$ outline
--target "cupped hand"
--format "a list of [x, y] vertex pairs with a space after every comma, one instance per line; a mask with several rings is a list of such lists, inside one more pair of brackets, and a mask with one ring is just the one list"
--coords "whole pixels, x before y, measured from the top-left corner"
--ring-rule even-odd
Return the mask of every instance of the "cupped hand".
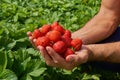
[[57, 53], [53, 50], [54, 49], [48, 46], [45, 48], [41, 46], [38, 46], [38, 50], [39, 50], [47, 65], [50, 66], [61, 68], [69, 70], [71, 70], [79, 65], [83, 63], [86, 63], [88, 59], [89, 56], [88, 53], [89, 52], [87, 48], [83, 47], [82, 48], [80, 51], [74, 52], [76, 53], [72, 55], [68, 55], [65, 59], [62, 57]]
[[74, 53], [76, 54], [70, 55], [69, 55], [65, 58], [61, 57], [58, 53], [56, 53], [52, 47], [48, 46], [45, 48], [41, 46], [37, 46], [39, 47], [35, 46], [34, 42], [35, 44], [36, 38], [35, 40], [32, 36], [32, 32], [27, 32], [27, 34], [31, 43], [36, 49], [40, 51], [41, 55], [44, 59], [47, 65], [49, 66], [61, 68], [69, 70], [71, 70], [79, 65], [87, 62], [88, 60], [89, 55], [89, 51], [84, 44], [84, 46], [82, 46], [81, 50], [80, 50], [76, 52]]

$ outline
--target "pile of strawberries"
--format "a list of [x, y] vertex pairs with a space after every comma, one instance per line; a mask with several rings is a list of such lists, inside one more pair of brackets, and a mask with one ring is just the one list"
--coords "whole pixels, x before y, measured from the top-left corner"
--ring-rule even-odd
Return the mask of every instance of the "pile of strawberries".
[[77, 51], [81, 49], [82, 44], [82, 40], [77, 38], [76, 39], [72, 39], [71, 37], [71, 33], [70, 31], [63, 28], [58, 22], [53, 22], [55, 23], [43, 25], [40, 29], [35, 29], [32, 33], [33, 38], [36, 39], [35, 45], [38, 46], [40, 45], [44, 47], [49, 46], [51, 46], [56, 52], [57, 53], [64, 58], [66, 58], [66, 56], [73, 54], [74, 54], [74, 51]]

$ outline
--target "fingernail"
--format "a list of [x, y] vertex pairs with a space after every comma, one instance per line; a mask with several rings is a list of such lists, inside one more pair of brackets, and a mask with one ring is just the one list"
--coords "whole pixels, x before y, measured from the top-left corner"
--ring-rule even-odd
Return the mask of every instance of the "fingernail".
[[66, 60], [69, 62], [74, 62], [74, 60], [73, 56], [71, 56]]
[[36, 47], [40, 50], [41, 48], [41, 46]]
[[36, 39], [33, 39], [33, 42], [36, 42]]
[[46, 47], [46, 50], [49, 51], [50, 51], [49, 47]]
[[31, 34], [30, 30], [29, 32], [28, 30], [27, 35], [30, 36]]
[[29, 38], [30, 40], [34, 38], [30, 36]]
[[58, 64], [57, 63], [59, 62], [55, 60], [54, 63]]

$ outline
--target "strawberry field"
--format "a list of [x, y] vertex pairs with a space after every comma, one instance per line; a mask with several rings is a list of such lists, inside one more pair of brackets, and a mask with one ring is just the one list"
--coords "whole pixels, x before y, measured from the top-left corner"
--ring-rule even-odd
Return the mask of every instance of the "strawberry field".
[[100, 6], [100, 1], [102, 0], [0, 0], [0, 80], [120, 80], [120, 73], [118, 72], [113, 72], [109, 70], [104, 70], [100, 68], [97, 68], [90, 64], [89, 63], [83, 64], [75, 68], [71, 71], [66, 70], [48, 66], [45, 63], [39, 52], [32, 46], [26, 34], [28, 31], [32, 31], [37, 28], [39, 28], [43, 25], [46, 24], [50, 24], [56, 21], [60, 21], [59, 22], [64, 28], [69, 30], [73, 32], [80, 28], [95, 15], [98, 11]]

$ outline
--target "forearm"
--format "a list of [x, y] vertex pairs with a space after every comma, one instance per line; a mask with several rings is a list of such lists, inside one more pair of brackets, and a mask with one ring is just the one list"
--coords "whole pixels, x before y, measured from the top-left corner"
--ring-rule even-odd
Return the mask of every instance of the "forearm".
[[120, 42], [115, 42], [113, 43], [99, 44], [86, 45], [87, 49], [88, 47], [89, 53], [89, 57], [88, 61], [102, 61], [116, 63], [120, 63]]
[[[118, 0], [117, 6], [115, 3], [116, 3], [115, 0], [108, 0], [110, 1], [106, 0], [103, 0], [102, 3], [100, 10], [97, 15], [96, 15], [87, 23], [86, 24], [84, 27], [78, 30], [72, 34], [72, 37], [75, 38], [80, 38], [82, 39], [84, 44], [86, 44], [95, 43], [100, 41], [110, 36], [116, 29], [120, 22], [120, 14], [119, 16], [120, 12], [120, 9], [117, 8], [120, 7], [120, 0]], [[113, 5], [115, 5], [114, 7], [113, 9]], [[108, 4], [105, 4], [106, 3]]]
[[98, 42], [110, 36], [116, 29], [118, 25], [118, 22], [115, 22], [118, 20], [114, 20], [118, 18], [111, 17], [111, 20], [110, 17], [104, 17], [103, 15], [99, 14], [98, 14], [93, 18], [82, 28], [73, 33], [72, 36], [74, 38], [78, 38], [82, 39], [84, 44], [89, 44]]

